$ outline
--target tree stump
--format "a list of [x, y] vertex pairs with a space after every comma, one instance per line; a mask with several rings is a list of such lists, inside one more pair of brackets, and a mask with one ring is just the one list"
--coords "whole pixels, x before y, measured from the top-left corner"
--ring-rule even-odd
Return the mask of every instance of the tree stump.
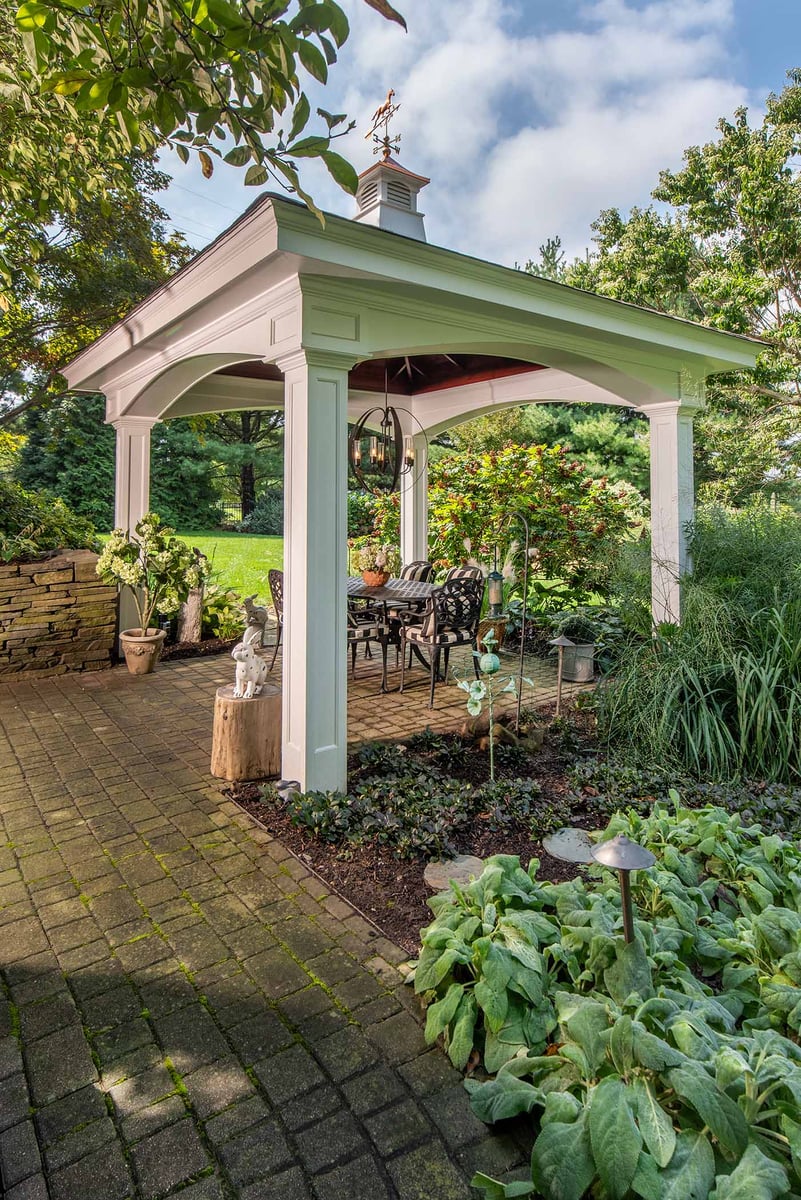
[[281, 759], [281, 688], [267, 684], [259, 695], [249, 699], [234, 698], [232, 684], [217, 689], [215, 701], [211, 770], [213, 776], [231, 781], [255, 780], [280, 775]]
[[177, 642], [197, 643], [201, 640], [203, 596], [203, 586], [190, 590], [187, 599], [181, 606], [179, 613], [177, 635]]

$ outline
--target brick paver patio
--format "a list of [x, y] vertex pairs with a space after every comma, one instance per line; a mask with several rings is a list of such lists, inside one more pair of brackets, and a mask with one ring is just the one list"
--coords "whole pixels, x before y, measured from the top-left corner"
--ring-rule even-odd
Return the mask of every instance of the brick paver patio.
[[[0, 1165], [5, 1200], [117, 1200], [181, 1195], [182, 1200], [460, 1200], [472, 1194], [467, 1181], [476, 1168], [497, 1174], [520, 1167], [521, 1153], [511, 1139], [490, 1135], [472, 1115], [460, 1079], [438, 1048], [425, 1048], [414, 1000], [396, 970], [404, 955], [231, 803], [208, 773], [214, 688], [231, 680], [232, 664], [226, 657], [161, 664], [153, 676], [132, 679], [124, 670], [3, 685], [0, 695], [0, 904], [2, 987], [0, 1002]], [[367, 733], [397, 724], [392, 696], [376, 704], [373, 671], [360, 665], [367, 708], [351, 718]], [[423, 724], [439, 725], [444, 707], [429, 715], [420, 689], [403, 698]], [[464, 697], [453, 689], [461, 716]]]

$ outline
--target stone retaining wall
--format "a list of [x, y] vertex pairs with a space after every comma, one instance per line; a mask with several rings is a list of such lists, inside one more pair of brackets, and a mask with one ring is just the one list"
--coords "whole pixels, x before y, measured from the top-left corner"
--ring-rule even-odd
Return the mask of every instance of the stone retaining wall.
[[89, 550], [65, 551], [53, 558], [38, 562], [0, 565], [0, 676], [34, 671], [40, 675], [57, 675], [72, 671], [105, 669], [113, 665], [117, 610], [117, 589], [103, 584], [94, 571], [98, 556]]

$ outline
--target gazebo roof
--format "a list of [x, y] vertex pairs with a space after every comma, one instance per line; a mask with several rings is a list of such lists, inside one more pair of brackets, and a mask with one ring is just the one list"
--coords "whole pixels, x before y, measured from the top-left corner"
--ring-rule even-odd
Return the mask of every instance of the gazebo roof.
[[[264, 192], [243, 214], [178, 272], [81, 353], [65, 370], [70, 386], [105, 389], [117, 366], [164, 344], [164, 338], [181, 339], [195, 326], [194, 316], [202, 306], [205, 321], [221, 318], [234, 305], [245, 306], [254, 296], [279, 287], [292, 277], [371, 288], [374, 301], [384, 295], [388, 309], [400, 303], [417, 312], [426, 303], [455, 303], [479, 322], [488, 314], [513, 315], [518, 322], [532, 319], [556, 333], [568, 331], [603, 342], [614, 350], [637, 344], [647, 347], [649, 355], [691, 358], [699, 375], [751, 367], [762, 344], [754, 339], [710, 329], [693, 322], [584, 291], [333, 214], [324, 214], [325, 225], [299, 201]], [[402, 368], [394, 372], [393, 391], [408, 392], [410, 378], [416, 378], [423, 388], [452, 386], [490, 371], [513, 372], [539, 365], [521, 356], [503, 355], [491, 365], [477, 343], [474, 355], [415, 356], [412, 373], [404, 383]], [[366, 391], [383, 388], [383, 365], [377, 380], [375, 369], [363, 362]]]

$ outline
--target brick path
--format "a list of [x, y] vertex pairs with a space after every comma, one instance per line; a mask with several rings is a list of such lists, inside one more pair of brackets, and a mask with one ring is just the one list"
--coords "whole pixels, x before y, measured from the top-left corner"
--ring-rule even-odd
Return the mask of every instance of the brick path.
[[213, 689], [231, 678], [231, 660], [221, 658], [162, 664], [155, 675], [134, 680], [124, 669], [9, 685], [0, 689], [0, 967], [0, 1164], [5, 1200], [143, 1200], [177, 1194], [184, 1200], [460, 1200], [472, 1194], [467, 1182], [475, 1168], [497, 1174], [520, 1166], [520, 1153], [509, 1138], [491, 1136], [471, 1114], [465, 1091], [439, 1048], [425, 1048], [413, 999], [394, 968], [404, 955], [219, 793], [208, 772]]

